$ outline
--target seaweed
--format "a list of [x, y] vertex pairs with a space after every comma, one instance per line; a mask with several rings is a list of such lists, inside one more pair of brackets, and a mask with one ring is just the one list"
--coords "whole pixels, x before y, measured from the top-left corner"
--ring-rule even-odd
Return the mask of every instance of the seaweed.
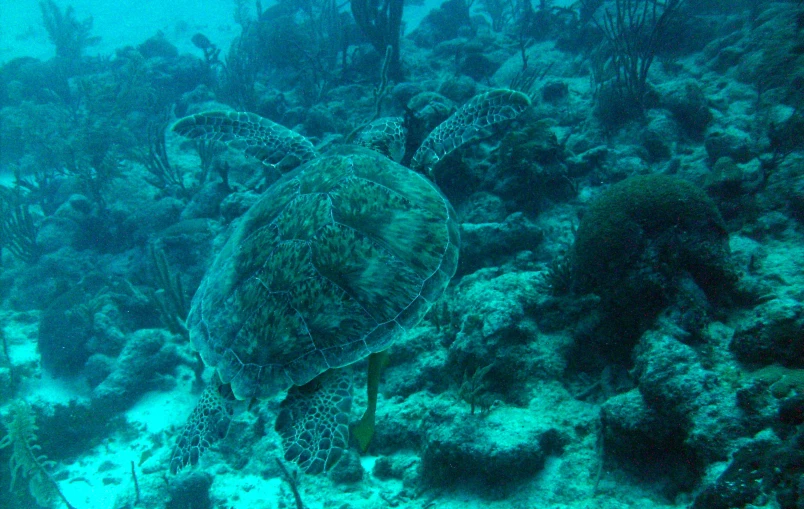
[[149, 174], [145, 179], [148, 184], [163, 191], [171, 189], [175, 189], [180, 197], [186, 197], [190, 194], [184, 183], [184, 174], [183, 169], [175, 167], [171, 164], [167, 155], [165, 132], [167, 128], [167, 121], [149, 122], [147, 129], [147, 144], [146, 148], [138, 147], [132, 152], [132, 156], [145, 167]]
[[[647, 80], [649, 71], [658, 52], [667, 41], [668, 25], [677, 14], [685, 0], [669, 0], [663, 3], [656, 0], [616, 0], [613, 11], [606, 7], [600, 17], [591, 17], [592, 22], [603, 36], [605, 41], [602, 48], [601, 62], [603, 69], [595, 70], [599, 102], [609, 101], [615, 103], [610, 108], [619, 108], [619, 114], [613, 114], [605, 109], [598, 113], [606, 123], [614, 125], [623, 120], [623, 111], [629, 116], [641, 118], [650, 103], [650, 87]], [[593, 6], [598, 2], [591, 0], [582, 0], [581, 4], [585, 10], [594, 12]], [[610, 79], [606, 79], [609, 73], [614, 74]]]
[[355, 21], [360, 30], [369, 40], [378, 53], [385, 54], [386, 48], [391, 47], [390, 74], [392, 79], [399, 80], [402, 73], [400, 59], [399, 43], [404, 2], [403, 0], [382, 0], [382, 2], [373, 2], [366, 0], [350, 0], [351, 10]]
[[12, 447], [12, 454], [10, 459], [11, 477], [10, 491], [13, 491], [17, 478], [20, 473], [29, 480], [29, 489], [30, 493], [41, 507], [52, 507], [60, 499], [68, 509], [76, 509], [65, 497], [49, 472], [55, 464], [40, 452], [40, 446], [36, 443], [38, 438], [36, 434], [38, 428], [35, 422], [34, 416], [28, 404], [21, 400], [17, 400], [11, 404], [10, 420], [6, 425], [8, 433], [0, 442], [0, 448]]
[[2, 223], [0, 227], [3, 244], [16, 258], [28, 263], [36, 263], [41, 253], [40, 249], [36, 241], [38, 227], [30, 210], [28, 204], [20, 204], [16, 205], [2, 204]]
[[154, 268], [154, 275], [158, 288], [155, 292], [151, 292], [148, 297], [158, 309], [160, 318], [165, 326], [172, 332], [186, 337], [188, 333], [185, 323], [188, 313], [188, 309], [180, 276], [172, 274], [164, 251], [153, 246], [149, 247], [149, 255]]
[[488, 413], [495, 402], [493, 395], [489, 393], [484, 378], [494, 365], [494, 362], [484, 367], [477, 368], [470, 378], [465, 371], [463, 382], [459, 390], [459, 397], [465, 402], [470, 404], [470, 413], [474, 415], [476, 407], [480, 408], [481, 413]]
[[51, 41], [56, 47], [56, 55], [74, 61], [79, 60], [86, 47], [99, 43], [100, 37], [90, 35], [93, 23], [92, 16], [78, 21], [72, 6], [69, 6], [62, 12], [53, 0], [40, 1], [40, 6], [44, 25]]

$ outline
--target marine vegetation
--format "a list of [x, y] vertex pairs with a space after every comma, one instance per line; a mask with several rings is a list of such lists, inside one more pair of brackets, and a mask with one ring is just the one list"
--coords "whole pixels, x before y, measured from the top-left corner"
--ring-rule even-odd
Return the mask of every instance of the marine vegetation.
[[53, 0], [42, 0], [40, 4], [45, 27], [52, 43], [56, 46], [56, 56], [64, 58], [68, 63], [75, 64], [79, 60], [86, 48], [98, 42], [100, 37], [90, 35], [92, 29], [93, 21], [91, 17], [81, 20], [77, 19], [73, 7], [69, 5], [63, 12]]
[[11, 484], [10, 491], [14, 491], [17, 479], [21, 477], [28, 479], [29, 492], [41, 507], [50, 507], [59, 500], [69, 509], [76, 509], [65, 497], [54, 480], [51, 471], [55, 464], [46, 457], [37, 443], [37, 427], [32, 411], [27, 403], [17, 399], [11, 406], [9, 418], [6, 424], [7, 434], [0, 442], [0, 449], [10, 447], [11, 451], [10, 463], [11, 471]]
[[685, 0], [671, 0], [664, 2], [657, 0], [616, 0], [613, 10], [607, 7], [594, 8], [601, 2], [583, 0], [582, 4], [590, 11], [600, 10], [600, 14], [591, 17], [592, 22], [604, 37], [604, 41], [599, 50], [597, 67], [594, 68], [599, 97], [598, 112], [604, 122], [608, 124], [619, 122], [629, 117], [643, 115], [650, 103], [648, 77], [650, 69], [660, 50], [667, 44], [668, 30], [674, 16], [678, 15]]

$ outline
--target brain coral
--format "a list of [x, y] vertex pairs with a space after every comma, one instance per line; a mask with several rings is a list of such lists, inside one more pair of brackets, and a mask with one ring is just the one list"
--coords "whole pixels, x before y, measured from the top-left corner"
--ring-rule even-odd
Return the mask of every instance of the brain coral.
[[688, 273], [705, 292], [722, 288], [735, 277], [728, 261], [728, 234], [715, 204], [704, 192], [692, 184], [678, 178], [662, 175], [646, 175], [629, 178], [610, 187], [592, 204], [579, 225], [573, 253], [573, 266], [576, 290], [597, 293], [604, 298], [613, 296], [639, 298], [648, 286], [662, 290], [679, 274]]

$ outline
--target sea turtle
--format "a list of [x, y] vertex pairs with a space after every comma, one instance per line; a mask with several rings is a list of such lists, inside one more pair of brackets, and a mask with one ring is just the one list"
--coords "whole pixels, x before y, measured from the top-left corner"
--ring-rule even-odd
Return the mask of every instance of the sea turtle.
[[[458, 266], [459, 230], [452, 205], [428, 178], [389, 159], [405, 146], [402, 119], [385, 119], [368, 124], [349, 145], [338, 146], [321, 155], [306, 137], [252, 113], [212, 111], [180, 119], [171, 129], [184, 137], [221, 141], [259, 159], [265, 164], [289, 171], [266, 191], [237, 224], [194, 295], [187, 323], [191, 341], [206, 365], [214, 368], [218, 378], [207, 388], [179, 438], [169, 468], [174, 472], [198, 461], [199, 455], [225, 433], [232, 417], [232, 399], [283, 399], [275, 426], [282, 438], [286, 460], [294, 461], [307, 473], [325, 472], [335, 464], [348, 446], [352, 383], [349, 371], [338, 369], [369, 357], [369, 405], [362, 419], [351, 431], [364, 449], [373, 432], [378, 377], [383, 353], [396, 339], [417, 324], [443, 292]], [[429, 134], [413, 158], [413, 166], [426, 173], [444, 156], [467, 141], [481, 136], [490, 126], [515, 117], [531, 104], [526, 94], [498, 88], [475, 97]]]

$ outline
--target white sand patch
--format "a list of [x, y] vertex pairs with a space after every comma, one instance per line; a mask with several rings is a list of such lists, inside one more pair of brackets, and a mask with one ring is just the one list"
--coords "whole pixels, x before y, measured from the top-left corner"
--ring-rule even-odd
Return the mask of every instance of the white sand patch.
[[110, 441], [105, 444], [97, 447], [81, 456], [78, 462], [68, 467], [69, 476], [67, 480], [59, 482], [59, 487], [71, 504], [77, 507], [91, 507], [97, 509], [119, 509], [118, 501], [129, 493], [133, 494], [135, 490], [131, 473], [131, 462], [134, 461], [136, 465], [141, 455], [141, 451], [135, 448], [132, 443]]
[[8, 341], [9, 359], [11, 363], [16, 366], [31, 363], [35, 363], [39, 362], [39, 354], [35, 343], [31, 341], [20, 342]]
[[369, 473], [374, 471], [373, 470], [376, 462], [378, 458], [377, 456], [360, 456], [360, 462], [364, 470]]
[[40, 378], [24, 379], [22, 389], [22, 393], [26, 401], [32, 404], [69, 405], [70, 401], [74, 400], [83, 401], [88, 400], [90, 396], [90, 390], [85, 381], [77, 379], [54, 378], [46, 371], [42, 369]]
[[274, 503], [278, 500], [280, 493], [281, 480], [277, 478], [266, 480], [253, 475], [244, 475], [238, 471], [215, 475], [213, 484], [211, 488], [211, 497], [227, 500], [226, 506], [235, 509], [250, 509], [266, 507], [275, 507]]
[[146, 432], [153, 433], [160, 433], [172, 427], [179, 428], [183, 426], [199, 399], [200, 395], [191, 393], [191, 381], [186, 381], [179, 375], [178, 379], [179, 383], [175, 389], [169, 392], [149, 392], [142, 396], [137, 403], [126, 412], [126, 417], [129, 422], [142, 424]]

